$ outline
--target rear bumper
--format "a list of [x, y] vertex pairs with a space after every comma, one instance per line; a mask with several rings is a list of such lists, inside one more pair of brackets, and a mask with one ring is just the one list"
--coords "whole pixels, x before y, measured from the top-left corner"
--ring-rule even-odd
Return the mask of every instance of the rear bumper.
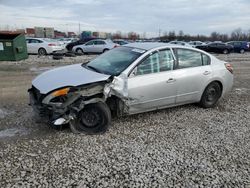
[[60, 51], [64, 50], [63, 46], [50, 46], [49, 48], [48, 46], [47, 53], [50, 54], [54, 52], [59, 51]]
[[233, 88], [234, 78], [233, 74], [232, 74], [228, 72], [228, 73], [225, 74], [225, 76], [224, 81], [225, 79], [223, 86], [223, 91], [222, 95], [223, 97], [227, 95], [231, 92], [232, 88]]

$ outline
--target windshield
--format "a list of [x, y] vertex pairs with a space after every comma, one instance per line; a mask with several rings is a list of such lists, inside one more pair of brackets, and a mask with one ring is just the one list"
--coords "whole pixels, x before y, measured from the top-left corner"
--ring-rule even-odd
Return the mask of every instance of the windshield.
[[146, 51], [144, 50], [127, 47], [117, 47], [99, 56], [93, 60], [89, 62], [86, 66], [89, 68], [101, 73], [116, 76], [120, 74], [123, 71], [134, 61]]

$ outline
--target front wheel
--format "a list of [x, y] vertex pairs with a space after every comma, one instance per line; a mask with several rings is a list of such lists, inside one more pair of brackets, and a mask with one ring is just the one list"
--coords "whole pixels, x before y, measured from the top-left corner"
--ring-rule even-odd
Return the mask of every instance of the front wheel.
[[108, 128], [111, 122], [111, 113], [109, 107], [104, 103], [98, 102], [100, 103], [95, 103], [87, 105], [84, 109], [79, 112], [75, 120], [74, 120], [70, 122], [70, 127], [73, 133], [79, 133], [83, 132], [89, 134], [91, 134], [105, 132]]
[[81, 48], [77, 48], [76, 51], [76, 53], [81, 54], [83, 55], [84, 53], [82, 49]]
[[104, 53], [110, 50], [108, 49], [104, 49], [103, 52]]
[[200, 106], [204, 107], [205, 108], [210, 108], [215, 106], [221, 96], [222, 92], [222, 89], [218, 82], [214, 82], [210, 83], [206, 88], [205, 91], [204, 91], [200, 101]]

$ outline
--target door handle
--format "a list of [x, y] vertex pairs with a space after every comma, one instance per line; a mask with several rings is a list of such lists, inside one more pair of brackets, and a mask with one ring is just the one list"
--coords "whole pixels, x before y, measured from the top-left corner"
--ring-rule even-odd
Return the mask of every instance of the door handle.
[[169, 78], [167, 81], [167, 83], [171, 83], [176, 81], [177, 80], [173, 78]]
[[208, 71], [203, 72], [204, 75], [208, 75], [212, 72]]

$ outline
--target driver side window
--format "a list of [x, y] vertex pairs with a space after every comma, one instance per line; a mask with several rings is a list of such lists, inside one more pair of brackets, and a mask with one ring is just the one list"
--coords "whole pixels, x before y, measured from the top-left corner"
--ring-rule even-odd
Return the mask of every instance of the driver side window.
[[150, 55], [141, 63], [136, 67], [137, 71], [136, 69], [135, 75], [143, 75], [148, 74], [161, 72], [166, 71], [173, 70], [174, 62], [174, 60], [171, 52], [168, 48], [167, 50], [164, 50], [158, 51]]

